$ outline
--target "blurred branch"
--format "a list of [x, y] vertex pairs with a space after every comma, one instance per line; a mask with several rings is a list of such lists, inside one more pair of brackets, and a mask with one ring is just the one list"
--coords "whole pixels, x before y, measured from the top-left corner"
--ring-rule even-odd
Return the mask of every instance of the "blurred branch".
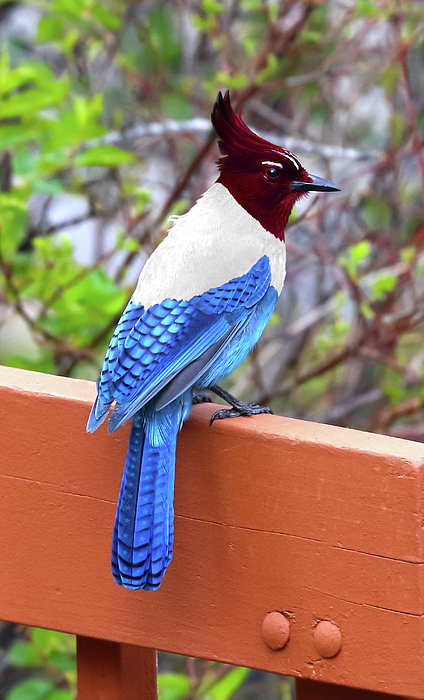
[[402, 401], [393, 406], [387, 407], [377, 411], [370, 419], [368, 423], [368, 429], [373, 431], [380, 430], [385, 431], [398, 419], [406, 416], [418, 414], [424, 408], [424, 398], [420, 396], [413, 396]]
[[[162, 122], [154, 122], [146, 124], [140, 124], [120, 132], [110, 132], [105, 136], [98, 139], [93, 139], [86, 143], [85, 148], [91, 148], [106, 144], [110, 144], [130, 149], [134, 148], [138, 142], [145, 140], [158, 139], [168, 135], [178, 134], [208, 133], [211, 129], [210, 120], [202, 118], [195, 118], [181, 121], [169, 120]], [[261, 137], [292, 151], [301, 151], [305, 153], [322, 156], [326, 158], [346, 158], [352, 160], [377, 160], [382, 156], [382, 152], [373, 150], [363, 151], [352, 148], [347, 148], [314, 142], [289, 136], [283, 136], [276, 132], [266, 132], [259, 130], [255, 130]], [[271, 112], [276, 115], [276, 120], [282, 116], [267, 107], [267, 113]], [[215, 138], [215, 133], [213, 132], [212, 142]], [[256, 106], [261, 103], [255, 101]]]
[[422, 199], [422, 205], [424, 209], [424, 164], [423, 141], [417, 113], [411, 92], [410, 77], [407, 55], [410, 46], [404, 42], [399, 38], [398, 54], [403, 73], [403, 79], [404, 94], [406, 106], [406, 115], [412, 139], [412, 145], [416, 160], [418, 173], [421, 181]]
[[332, 424], [339, 422], [349, 416], [352, 412], [381, 400], [384, 396], [384, 392], [379, 388], [375, 388], [361, 394], [347, 397], [341, 402], [336, 405], [329, 408], [323, 412], [313, 416], [313, 420], [317, 422], [328, 423]]

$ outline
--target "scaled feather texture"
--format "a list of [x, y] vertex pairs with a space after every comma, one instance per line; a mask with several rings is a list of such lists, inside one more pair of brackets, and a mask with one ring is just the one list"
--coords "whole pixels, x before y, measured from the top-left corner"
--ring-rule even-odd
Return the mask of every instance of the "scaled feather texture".
[[[107, 418], [110, 407], [114, 404], [109, 420], [109, 432], [114, 431], [130, 418], [132, 424], [112, 539], [112, 572], [116, 583], [130, 589], [154, 590], [159, 587], [173, 552], [173, 504], [176, 442], [178, 433], [192, 406], [193, 392], [216, 387], [244, 359], [261, 335], [272, 313], [284, 281], [285, 269], [284, 217], [295, 201], [301, 197], [312, 178], [292, 154], [257, 137], [232, 110], [228, 92], [223, 98], [220, 92], [211, 119], [218, 133], [221, 153], [219, 179], [189, 212], [180, 218], [170, 235], [178, 238], [178, 254], [171, 259], [167, 240], [158, 247], [141, 273], [137, 289], [124, 311], [109, 345], [97, 386], [98, 392], [86, 428], [91, 433]], [[205, 288], [205, 270], [214, 270], [214, 280], [223, 278], [217, 269], [225, 251], [226, 282]], [[171, 265], [173, 273], [169, 280], [160, 278]], [[189, 260], [191, 271], [186, 283], [184, 274]], [[157, 301], [158, 288], [167, 290]], [[265, 209], [256, 214], [262, 198]], [[294, 188], [301, 183], [301, 193]]]

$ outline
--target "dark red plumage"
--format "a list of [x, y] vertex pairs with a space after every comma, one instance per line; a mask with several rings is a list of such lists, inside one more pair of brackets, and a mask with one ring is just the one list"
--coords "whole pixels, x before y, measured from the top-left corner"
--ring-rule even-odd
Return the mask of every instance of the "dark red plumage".
[[228, 90], [223, 98], [221, 91], [218, 93], [217, 100], [214, 106], [211, 118], [212, 123], [216, 130], [219, 137], [218, 146], [224, 158], [221, 157], [218, 162], [219, 166], [223, 166], [226, 155], [238, 159], [247, 159], [256, 156], [269, 156], [270, 159], [276, 155], [288, 156], [296, 162], [300, 168], [302, 167], [297, 158], [289, 151], [271, 143], [255, 134], [243, 121], [240, 115], [241, 111], [236, 115], [231, 105], [229, 92]]
[[[211, 117], [212, 123], [216, 130], [219, 138], [218, 143], [221, 153], [218, 163], [220, 174], [218, 181], [226, 187], [241, 206], [260, 222], [264, 228], [280, 239], [284, 239], [284, 229], [293, 206], [306, 193], [292, 190], [290, 186], [294, 181], [311, 182], [310, 176], [295, 156], [285, 149], [273, 144], [258, 136], [248, 128], [239, 115], [234, 112], [231, 106], [228, 90], [224, 97], [219, 92]], [[272, 170], [277, 170], [277, 175], [272, 177], [268, 174]]]

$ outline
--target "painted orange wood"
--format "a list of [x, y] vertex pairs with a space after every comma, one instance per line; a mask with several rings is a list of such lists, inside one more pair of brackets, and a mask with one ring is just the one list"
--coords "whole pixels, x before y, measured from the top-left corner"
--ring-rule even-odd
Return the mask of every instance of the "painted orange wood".
[[401, 696], [377, 692], [369, 691], [326, 683], [312, 681], [308, 679], [296, 679], [296, 700], [400, 700]]
[[[396, 439], [272, 416], [223, 421], [208, 427], [212, 406], [196, 406], [179, 439], [176, 484], [176, 543], [174, 559], [158, 592], [130, 592], [114, 585], [110, 571], [110, 540], [128, 433], [128, 425], [110, 437], [102, 427], [95, 435], [85, 435], [85, 425], [95, 389], [92, 383], [2, 368], [0, 372], [0, 401], [2, 421], [2, 445], [0, 453], [0, 523], [3, 547], [0, 574], [0, 618], [69, 631], [80, 635], [178, 652], [327, 682], [424, 699], [424, 594], [423, 589], [424, 445]], [[281, 610], [290, 621], [290, 638], [284, 649], [272, 650], [262, 641], [262, 623], [267, 612]], [[314, 645], [314, 630], [319, 620], [329, 620], [341, 630], [342, 650], [332, 658], [322, 658]]]
[[156, 650], [87, 637], [77, 636], [78, 691], [78, 700], [157, 700], [157, 670]]

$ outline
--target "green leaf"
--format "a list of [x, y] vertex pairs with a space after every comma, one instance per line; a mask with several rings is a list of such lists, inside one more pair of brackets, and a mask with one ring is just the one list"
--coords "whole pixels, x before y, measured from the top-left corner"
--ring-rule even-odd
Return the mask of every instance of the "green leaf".
[[370, 255], [371, 251], [371, 246], [370, 241], [364, 240], [346, 249], [339, 257], [339, 264], [346, 269], [350, 277], [354, 280], [357, 276], [357, 272], [358, 266], [366, 261]]
[[355, 13], [354, 13], [356, 17], [373, 17], [378, 16], [378, 8], [377, 3], [373, 0], [356, 0], [355, 7]]
[[248, 82], [248, 78], [246, 74], [239, 74], [231, 76], [227, 73], [219, 71], [216, 75], [216, 82], [225, 85], [226, 89], [233, 90], [239, 89], [245, 87]]
[[398, 281], [398, 277], [388, 272], [383, 272], [379, 273], [378, 279], [374, 283], [372, 287], [372, 301], [378, 301], [384, 299], [387, 295], [390, 292], [394, 289]]
[[390, 135], [392, 143], [395, 148], [399, 148], [401, 146], [404, 139], [406, 128], [406, 121], [405, 117], [402, 113], [398, 112], [393, 112], [390, 117], [389, 124]]
[[180, 48], [175, 39], [175, 28], [171, 21], [168, 11], [161, 8], [152, 10], [149, 19], [149, 36], [152, 49], [157, 53], [158, 63], [167, 66], [175, 65], [180, 55]]
[[13, 170], [15, 174], [25, 176], [36, 170], [36, 165], [38, 161], [38, 155], [34, 148], [26, 147], [19, 147], [13, 155]]
[[289, 225], [293, 225], [296, 221], [298, 217], [298, 213], [296, 209], [297, 208], [293, 208], [289, 216], [288, 223]]
[[[25, 203], [11, 195], [4, 193], [0, 193], [0, 226], [1, 230], [0, 241], [0, 248], [2, 256], [8, 261], [14, 260], [18, 248], [26, 233], [28, 222], [28, 214]], [[4, 203], [7, 198], [9, 198], [6, 204], [6, 206], [2, 207], [2, 199]]]
[[67, 635], [65, 633], [54, 630], [39, 628], [31, 628], [31, 633], [33, 641], [40, 649], [42, 649], [44, 654], [48, 655], [53, 651], [61, 648], [66, 642]]
[[280, 8], [280, 4], [279, 0], [268, 0], [268, 6], [269, 18], [270, 22], [274, 22], [276, 21], [278, 17], [278, 13]]
[[6, 210], [12, 210], [21, 212], [27, 214], [27, 207], [26, 202], [20, 199], [12, 194], [6, 193], [0, 193], [0, 214]]
[[401, 250], [400, 255], [401, 261], [405, 263], [409, 263], [410, 261], [414, 256], [416, 252], [416, 251], [415, 247], [411, 246], [407, 246]]
[[403, 385], [404, 378], [401, 373], [398, 372], [391, 368], [385, 367], [385, 375], [381, 385], [383, 390], [388, 397], [392, 405], [398, 403], [404, 399], [406, 391]]
[[76, 697], [76, 691], [72, 690], [68, 690], [60, 689], [56, 688], [42, 700], [74, 700]]
[[322, 37], [321, 33], [315, 31], [305, 30], [301, 32], [301, 38], [305, 43], [316, 44], [320, 43]]
[[73, 671], [76, 670], [76, 659], [74, 654], [69, 651], [65, 651], [57, 649], [52, 651], [48, 656], [49, 663], [57, 670], [61, 672]]
[[64, 14], [71, 18], [79, 19], [82, 11], [87, 3], [86, 0], [54, 0], [51, 4], [51, 9], [55, 10], [60, 13]]
[[318, 328], [316, 341], [318, 350], [320, 355], [325, 355], [330, 352], [334, 352], [335, 349], [345, 343], [348, 334], [351, 328], [348, 322], [343, 319], [339, 319], [332, 324]]
[[282, 681], [279, 685], [279, 689], [281, 697], [281, 700], [292, 700], [293, 693], [293, 689], [292, 685], [289, 681], [285, 680], [287, 681]]
[[4, 98], [0, 102], [0, 118], [25, 117], [42, 109], [62, 102], [68, 90], [68, 84], [64, 82], [58, 82], [51, 85], [48, 90], [36, 89], [29, 89], [23, 92]]
[[0, 126], [0, 150], [8, 150], [20, 145], [29, 141], [36, 141], [39, 137], [39, 130], [30, 125], [15, 124], [17, 125], [4, 125]]
[[260, 85], [273, 76], [277, 72], [279, 68], [279, 64], [278, 59], [273, 53], [269, 53], [267, 57], [266, 56], [267, 65], [264, 69], [259, 72], [256, 77], [256, 84]]
[[375, 196], [371, 195], [364, 199], [361, 211], [361, 217], [367, 227], [372, 230], [384, 230], [389, 228], [391, 218], [390, 209], [387, 203], [383, 200]]
[[160, 700], [178, 700], [188, 694], [189, 687], [189, 681], [186, 675], [182, 674], [174, 673], [163, 674], [158, 674], [157, 678], [158, 682], [159, 694]]
[[123, 164], [136, 162], [134, 156], [130, 153], [112, 145], [101, 145], [103, 146], [94, 147], [87, 150], [83, 153], [75, 158], [75, 165], [80, 166], [97, 166], [114, 167]]
[[37, 652], [32, 644], [28, 641], [20, 640], [16, 640], [13, 644], [8, 655], [9, 663], [14, 666], [32, 668], [43, 666], [43, 662], [40, 656]]
[[6, 65], [1, 67], [0, 74], [0, 94], [5, 95], [15, 89], [30, 83], [36, 84], [38, 86], [45, 86], [52, 82], [56, 81], [50, 68], [46, 65], [36, 61], [25, 62], [12, 69]]
[[48, 180], [40, 179], [36, 178], [33, 182], [33, 187], [34, 191], [49, 195], [53, 195], [61, 193], [63, 190], [63, 181], [57, 178], [52, 178]]
[[52, 174], [69, 163], [69, 156], [68, 149], [64, 148], [50, 148], [39, 157], [38, 172], [41, 175], [48, 175]]
[[30, 678], [16, 684], [6, 696], [6, 700], [45, 700], [48, 695], [54, 688], [54, 684], [51, 680], [45, 679]]
[[351, 260], [358, 264], [364, 262], [369, 256], [371, 252], [371, 245], [368, 240], [364, 240], [359, 242], [353, 246], [350, 247], [349, 250]]
[[374, 318], [374, 313], [370, 306], [368, 302], [362, 302], [360, 305], [360, 310], [363, 315], [366, 319], [371, 320]]
[[118, 232], [115, 244], [115, 249], [118, 251], [122, 251], [122, 250], [135, 252], [139, 250], [140, 246], [139, 242], [134, 239], [125, 237], [122, 232]]
[[160, 98], [161, 108], [164, 113], [171, 118], [179, 120], [188, 119], [192, 117], [192, 108], [191, 104], [187, 99], [180, 95], [167, 93], [169, 94], [162, 94]]
[[46, 16], [42, 17], [39, 23], [36, 38], [36, 40], [40, 42], [48, 42], [58, 40], [62, 38], [64, 34], [64, 30], [63, 23], [57, 18]]
[[194, 27], [200, 32], [202, 32], [207, 33], [211, 26], [211, 22], [210, 18], [205, 18], [198, 15], [193, 14], [191, 17], [191, 21], [192, 21]]
[[421, 131], [424, 132], [424, 110], [421, 110], [418, 115], [418, 124]]
[[228, 700], [241, 685], [249, 673], [251, 669], [242, 667], [235, 667], [215, 684], [212, 689], [209, 690], [208, 695], [215, 700]]
[[189, 204], [189, 200], [183, 198], [174, 203], [169, 213], [169, 220], [172, 220], [172, 217], [179, 216], [186, 212]]
[[213, 0], [203, 0], [203, 7], [204, 11], [208, 14], [212, 14], [213, 15], [225, 12], [226, 10], [224, 3]]
[[397, 63], [388, 65], [381, 74], [380, 78], [380, 82], [386, 94], [386, 96], [390, 98], [394, 96], [397, 86], [401, 77], [401, 66]]
[[108, 29], [115, 31], [119, 29], [121, 22], [119, 17], [100, 5], [97, 5], [92, 8], [91, 12], [93, 16], [97, 20]]
[[145, 188], [136, 188], [135, 194], [137, 198], [136, 201], [135, 211], [136, 215], [139, 215], [146, 205], [151, 201], [152, 195], [152, 190]]

